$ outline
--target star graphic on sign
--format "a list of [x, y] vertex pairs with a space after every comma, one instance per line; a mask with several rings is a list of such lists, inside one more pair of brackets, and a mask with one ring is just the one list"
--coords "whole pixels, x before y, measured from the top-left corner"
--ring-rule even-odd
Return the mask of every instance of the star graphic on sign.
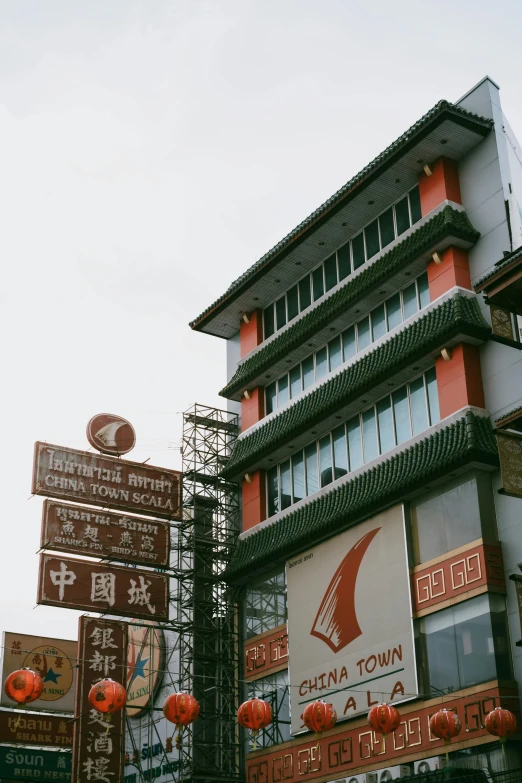
[[130, 686], [135, 679], [139, 676], [145, 678], [145, 666], [148, 662], [149, 658], [141, 658], [142, 653], [141, 650], [134, 664], [131, 668], [131, 675], [129, 685]]
[[50, 668], [44, 678], [44, 682], [52, 682], [56, 684], [58, 684], [58, 678], [62, 676], [62, 674], [55, 673], [52, 668]]

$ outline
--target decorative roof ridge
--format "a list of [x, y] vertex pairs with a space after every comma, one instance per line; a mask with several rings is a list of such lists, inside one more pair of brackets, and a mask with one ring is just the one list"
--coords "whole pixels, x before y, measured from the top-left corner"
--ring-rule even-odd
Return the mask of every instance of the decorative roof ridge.
[[506, 419], [511, 418], [514, 414], [520, 412], [518, 411], [522, 411], [522, 405], [514, 408], [510, 410], [494, 420], [496, 425], [497, 424], [505, 420]]
[[439, 347], [441, 343], [449, 340], [461, 333], [483, 340], [487, 339], [491, 330], [482, 315], [476, 298], [469, 298], [457, 293], [400, 332], [394, 335], [339, 373], [333, 376], [307, 396], [298, 398], [293, 406], [283, 410], [260, 427], [237, 440], [231, 455], [222, 471], [222, 477], [230, 478], [250, 468], [254, 461], [261, 459], [274, 449], [287, 443], [307, 429], [328, 416], [341, 406], [349, 403], [389, 376], [391, 371], [396, 372]]
[[399, 148], [407, 143], [414, 136], [440, 114], [447, 111], [459, 117], [481, 124], [490, 128], [494, 125], [491, 119], [477, 115], [444, 99], [439, 102], [378, 155], [359, 172], [299, 224], [233, 282], [219, 298], [196, 318], [188, 323], [193, 329], [218, 306], [246, 282], [266, 264], [275, 258], [289, 243], [295, 239], [307, 228], [326, 213], [343, 197], [355, 187], [363, 182], [366, 177], [395, 154]]
[[474, 289], [478, 292], [483, 288], [485, 283], [492, 278], [516, 261], [522, 258], [522, 246], [519, 247], [495, 263], [493, 267], [474, 284]]
[[224, 575], [228, 581], [237, 581], [249, 575], [254, 571], [283, 560], [349, 527], [387, 507], [402, 500], [430, 481], [438, 479], [474, 461], [491, 466], [498, 466], [498, 450], [489, 418], [468, 410], [464, 415], [382, 462], [368, 469], [300, 508], [293, 510], [282, 519], [239, 540], [237, 549]]
[[264, 343], [239, 365], [234, 375], [219, 393], [222, 397], [230, 397], [248, 386], [249, 379], [270, 367], [275, 360], [286, 355], [306, 341], [320, 329], [337, 317], [356, 301], [394, 274], [400, 268], [427, 252], [438, 242], [448, 236], [457, 236], [474, 244], [480, 235], [472, 225], [466, 213], [447, 204], [443, 209], [389, 251], [380, 256], [375, 262], [363, 268], [360, 273], [347, 279], [345, 284], [321, 300], [319, 304], [265, 345]]

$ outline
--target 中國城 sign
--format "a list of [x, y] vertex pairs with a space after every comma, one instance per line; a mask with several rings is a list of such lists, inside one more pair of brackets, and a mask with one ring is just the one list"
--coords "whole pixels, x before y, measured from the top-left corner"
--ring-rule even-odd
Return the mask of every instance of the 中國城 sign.
[[181, 472], [88, 452], [37, 442], [35, 446], [32, 493], [64, 500], [69, 500], [90, 505], [115, 508], [150, 516], [177, 520], [181, 519], [182, 476]]
[[340, 721], [364, 713], [374, 704], [383, 701], [394, 704], [417, 696], [417, 685], [409, 576], [403, 510], [402, 506], [397, 506], [289, 560], [286, 566], [290, 650], [289, 661], [292, 734], [304, 730], [301, 715], [307, 704], [319, 698], [332, 703]]

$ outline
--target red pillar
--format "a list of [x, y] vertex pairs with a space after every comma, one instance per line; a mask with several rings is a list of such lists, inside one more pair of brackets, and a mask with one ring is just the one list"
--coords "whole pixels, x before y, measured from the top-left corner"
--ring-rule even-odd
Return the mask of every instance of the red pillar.
[[434, 300], [455, 286], [458, 286], [472, 290], [471, 284], [469, 264], [467, 251], [453, 246], [446, 249], [440, 256], [440, 264], [433, 260], [428, 262], [427, 269], [430, 297], [430, 301]]
[[441, 157], [433, 164], [429, 164], [433, 174], [429, 175], [423, 172], [419, 177], [419, 189], [422, 215], [423, 217], [434, 209], [445, 200], [449, 200], [459, 204], [462, 203], [457, 165], [455, 161], [447, 158]]
[[451, 358], [448, 362], [441, 356], [435, 359], [435, 364], [439, 401], [440, 415], [442, 419], [468, 405], [485, 408], [485, 403], [478, 347], [463, 343], [450, 349]]
[[266, 496], [265, 475], [264, 471], [260, 470], [250, 474], [250, 484], [245, 478], [242, 483], [242, 531], [248, 530], [262, 521], [266, 519]]
[[261, 310], [255, 310], [246, 315], [248, 319], [248, 324], [243, 318], [240, 323], [240, 356], [242, 358], [249, 353], [263, 341], [262, 316]]
[[244, 396], [242, 397], [241, 404], [241, 430], [244, 431], [260, 420], [265, 415], [264, 406], [264, 387], [257, 387], [248, 392], [250, 399], [248, 399]]

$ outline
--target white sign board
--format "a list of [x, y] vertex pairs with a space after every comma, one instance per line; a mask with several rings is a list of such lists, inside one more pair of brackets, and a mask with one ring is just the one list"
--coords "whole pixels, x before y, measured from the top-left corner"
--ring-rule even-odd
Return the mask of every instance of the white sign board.
[[372, 704], [381, 701], [395, 704], [417, 696], [417, 684], [409, 577], [403, 510], [402, 506], [397, 506], [287, 561], [287, 582], [289, 645], [289, 668], [291, 687], [291, 730], [294, 735], [304, 729], [301, 716], [306, 705], [318, 698], [334, 704], [339, 721], [367, 712]]

